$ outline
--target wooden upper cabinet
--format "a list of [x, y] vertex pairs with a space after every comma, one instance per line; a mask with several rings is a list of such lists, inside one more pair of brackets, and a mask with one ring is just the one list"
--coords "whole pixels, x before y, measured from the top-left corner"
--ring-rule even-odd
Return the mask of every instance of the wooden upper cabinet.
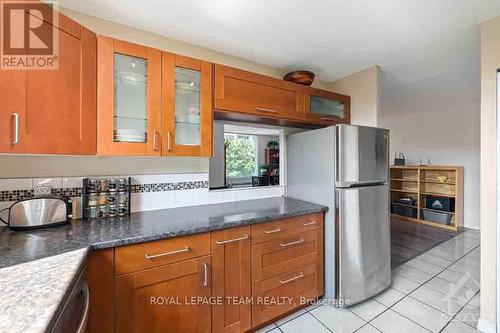
[[305, 101], [306, 109], [305, 120], [317, 123], [325, 124], [350, 123], [350, 97], [332, 92], [313, 88], [308, 88], [308, 92]]
[[211, 305], [206, 302], [195, 302], [201, 298], [209, 298], [211, 294], [210, 267], [210, 255], [193, 259], [187, 260], [116, 277], [114, 287], [115, 300], [114, 304], [115, 314], [115, 332], [188, 333], [211, 333]]
[[213, 306], [212, 333], [247, 332], [251, 326], [251, 304], [239, 304], [233, 299], [246, 299], [251, 297], [251, 261], [250, 226], [244, 227], [234, 228], [213, 232], [211, 233], [212, 265], [213, 263], [212, 278], [213, 283], [212, 290], [212, 296], [223, 300], [223, 304], [218, 304]]
[[163, 141], [163, 156], [198, 156], [207, 157], [212, 156], [212, 64], [207, 62], [182, 56], [164, 52], [162, 56], [162, 119], [164, 140]]
[[216, 64], [215, 67], [215, 83], [214, 106], [215, 110], [231, 111], [260, 116], [298, 120], [304, 119], [305, 93], [306, 87], [279, 79], [253, 73]]
[[[59, 13], [59, 26], [54, 28], [47, 22], [40, 20], [40, 24], [51, 30], [56, 28], [59, 40], [58, 55], [59, 68], [55, 70], [0, 70], [0, 102], [3, 106], [0, 111], [0, 153], [70, 154], [96, 154], [96, 38], [95, 34]], [[31, 19], [38, 19], [34, 15]]]
[[161, 51], [151, 48], [106, 37], [98, 36], [98, 43], [97, 112], [98, 116], [97, 153], [101, 155], [161, 156]]

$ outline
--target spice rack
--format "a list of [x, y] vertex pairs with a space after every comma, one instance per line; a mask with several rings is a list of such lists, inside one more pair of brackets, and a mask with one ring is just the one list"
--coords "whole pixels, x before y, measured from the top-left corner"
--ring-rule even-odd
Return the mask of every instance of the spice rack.
[[[463, 225], [463, 167], [459, 166], [391, 166], [390, 170], [391, 212], [393, 217], [399, 218], [407, 221], [419, 223], [453, 231], [457, 231], [459, 227]], [[431, 219], [444, 218], [445, 222], [436, 222]], [[437, 201], [438, 208], [432, 206], [432, 201]], [[447, 203], [449, 207], [445, 207], [442, 203]], [[406, 197], [406, 201], [400, 200]]]
[[106, 218], [121, 217], [130, 215], [131, 183], [131, 177], [127, 178], [87, 178], [83, 179], [83, 210], [82, 214], [84, 219], [101, 218]]

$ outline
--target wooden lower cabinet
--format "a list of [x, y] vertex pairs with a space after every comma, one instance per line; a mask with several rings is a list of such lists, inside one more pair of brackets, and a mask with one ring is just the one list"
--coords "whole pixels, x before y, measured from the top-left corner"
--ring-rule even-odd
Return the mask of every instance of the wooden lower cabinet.
[[251, 325], [251, 304], [239, 303], [240, 298], [251, 298], [251, 260], [250, 226], [228, 229], [215, 232], [212, 232], [211, 238], [212, 262], [213, 266], [212, 273], [212, 296], [223, 300], [223, 305], [214, 305], [213, 310], [212, 332], [244, 332], [250, 329]]
[[210, 270], [211, 256], [205, 256], [200, 258], [175, 263], [122, 276], [115, 278], [115, 332], [170, 332], [174, 333], [211, 332], [211, 305], [194, 302], [200, 297], [210, 297], [211, 291]]
[[287, 313], [296, 308], [306, 305], [309, 300], [315, 299], [323, 294], [323, 276], [322, 263], [313, 263], [306, 266], [253, 284], [252, 288], [254, 301], [252, 309], [252, 323], [254, 327], [258, 326], [271, 321]]
[[[261, 325], [289, 312], [295, 308], [305, 305], [309, 301], [322, 295], [324, 290], [323, 235], [323, 228], [302, 233], [298, 232], [265, 242], [252, 245], [252, 294], [254, 301], [252, 312], [252, 322], [253, 326]], [[322, 217], [319, 223], [323, 224]]]
[[126, 332], [203, 332], [226, 333], [249, 332], [277, 319], [298, 308], [306, 305], [306, 301], [318, 298], [323, 294], [324, 286], [323, 214], [319, 213], [248, 226], [238, 227], [194, 235], [132, 245], [93, 252], [88, 262], [88, 277], [91, 295], [91, 313], [87, 333]]

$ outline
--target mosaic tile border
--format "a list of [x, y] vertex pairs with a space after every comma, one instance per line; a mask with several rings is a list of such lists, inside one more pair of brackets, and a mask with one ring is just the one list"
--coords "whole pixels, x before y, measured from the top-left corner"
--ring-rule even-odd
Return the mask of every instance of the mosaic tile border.
[[[165, 192], [168, 191], [202, 189], [209, 187], [209, 181], [195, 181], [193, 182], [158, 183], [148, 184], [135, 184], [131, 185], [131, 193]], [[20, 200], [34, 197], [34, 189], [29, 189], [27, 190], [16, 190], [0, 191], [0, 202], [7, 202]], [[72, 197], [82, 197], [82, 188], [52, 188], [52, 195], [62, 195]]]

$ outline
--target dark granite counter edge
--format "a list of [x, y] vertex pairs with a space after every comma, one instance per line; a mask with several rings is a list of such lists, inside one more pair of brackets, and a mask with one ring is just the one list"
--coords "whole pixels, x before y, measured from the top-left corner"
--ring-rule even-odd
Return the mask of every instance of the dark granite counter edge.
[[323, 212], [327, 212], [329, 208], [323, 205], [322, 207], [303, 210], [299, 212], [278, 214], [271, 217], [250, 218], [244, 219], [211, 227], [203, 227], [196, 229], [181, 230], [173, 232], [153, 234], [152, 235], [144, 236], [144, 235], [117, 240], [89, 244], [90, 248], [96, 250], [128, 245], [152, 241], [174, 238], [225, 229], [248, 225], [270, 222], [281, 219], [307, 215]]

